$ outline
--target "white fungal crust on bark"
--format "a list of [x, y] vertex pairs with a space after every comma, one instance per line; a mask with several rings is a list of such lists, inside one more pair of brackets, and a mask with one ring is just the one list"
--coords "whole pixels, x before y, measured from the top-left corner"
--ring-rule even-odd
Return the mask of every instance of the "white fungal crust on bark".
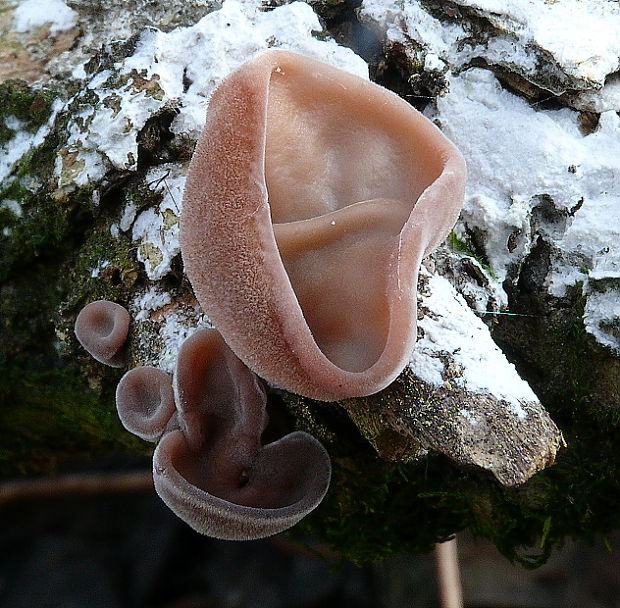
[[560, 0], [543, 4], [521, 0], [507, 4], [488, 0], [457, 0], [431, 14], [418, 0], [389, 3], [364, 0], [360, 17], [387, 36], [387, 44], [402, 44], [413, 53], [412, 40], [425, 63], [431, 64], [444, 81], [444, 93], [428, 112], [466, 156], [470, 176], [463, 213], [454, 233], [463, 244], [475, 239], [493, 273], [486, 273], [490, 289], [486, 298], [478, 297], [478, 310], [485, 310], [489, 298], [500, 306], [507, 304], [506, 283], [515, 283], [532, 249], [543, 242], [549, 250], [549, 267], [541, 283], [550, 298], [562, 298], [573, 288], [585, 297], [585, 329], [597, 342], [616, 355], [620, 354], [620, 251], [615, 233], [620, 220], [620, 80], [617, 75], [620, 59], [620, 8], [617, 3], [592, 0]]

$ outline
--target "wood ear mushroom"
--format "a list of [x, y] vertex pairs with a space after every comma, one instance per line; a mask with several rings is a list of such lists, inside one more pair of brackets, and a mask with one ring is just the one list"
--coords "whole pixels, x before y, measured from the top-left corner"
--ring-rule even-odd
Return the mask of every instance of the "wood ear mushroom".
[[320, 503], [328, 489], [331, 473], [330, 459], [322, 444], [304, 432], [293, 432], [263, 447], [261, 435], [267, 423], [266, 393], [260, 380], [237, 359], [215, 330], [200, 330], [185, 341], [179, 354], [175, 379], [178, 427], [164, 434], [155, 451], [153, 466], [155, 488], [162, 499], [176, 514], [198, 532], [217, 538], [231, 540], [246, 540], [270, 536], [291, 527]]
[[[181, 345], [173, 381], [165, 371], [152, 367], [138, 367], [126, 372], [115, 391], [119, 417], [127, 430], [148, 441], [158, 442], [153, 457], [153, 473], [155, 490], [172, 511], [198, 532], [220, 539], [247, 540], [266, 537], [280, 532], [294, 525], [317, 506], [326, 494], [331, 479], [331, 465], [328, 453], [315, 438], [304, 432], [292, 432], [266, 445], [262, 445], [262, 435], [268, 423], [266, 390], [261, 380], [234, 355], [216, 330], [198, 330]], [[80, 312], [76, 326], [84, 341], [103, 359], [123, 349], [127, 335], [120, 323], [129, 320], [129, 313], [121, 306], [109, 301], [99, 301]], [[106, 336], [116, 333], [113, 347], [107, 348]]]
[[463, 200], [466, 171], [463, 157], [439, 129], [397, 95], [377, 85], [310, 58], [289, 51], [269, 50], [246, 62], [221, 83], [210, 101], [206, 126], [195, 151], [186, 184], [181, 223], [181, 244], [185, 268], [200, 304], [237, 356], [258, 375], [291, 392], [326, 401], [375, 393], [389, 384], [405, 366], [416, 339], [416, 283], [421, 260], [446, 237], [457, 217]]

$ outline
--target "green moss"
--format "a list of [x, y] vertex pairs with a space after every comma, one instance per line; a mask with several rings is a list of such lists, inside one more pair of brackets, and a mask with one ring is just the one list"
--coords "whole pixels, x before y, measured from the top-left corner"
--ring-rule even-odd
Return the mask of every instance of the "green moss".
[[[58, 311], [78, 305], [78, 300], [100, 296], [120, 295], [136, 279], [132, 273], [135, 263], [126, 240], [113, 241], [105, 217], [106, 210], [94, 208], [91, 189], [82, 189], [66, 194], [52, 191], [54, 162], [64, 129], [62, 116], [42, 144], [19, 159], [0, 191], [0, 199], [17, 200], [23, 212], [20, 218], [4, 210], [0, 215], [0, 235], [0, 376], [0, 424], [3, 434], [0, 450], [0, 473], [50, 471], [57, 461], [69, 457], [86, 456], [111, 447], [141, 452], [145, 448], [123, 431], [115, 416], [112, 395], [98, 387], [115, 385], [114, 373], [93, 368], [87, 385], [83, 370], [61, 358], [58, 353], [59, 339], [72, 342], [71, 316], [61, 319]], [[8, 98], [9, 110], [34, 126], [44, 118], [30, 96], [30, 105], [17, 107], [31, 93], [22, 85], [0, 89]], [[94, 282], [90, 271], [100, 259], [112, 260], [118, 270], [110, 269], [110, 274]], [[92, 230], [95, 211], [101, 215], [101, 230]]]
[[[114, 250], [110, 245], [111, 237], [95, 231], [82, 244], [78, 241], [85, 236], [76, 226], [84, 211], [80, 196], [62, 203], [52, 200], [43, 193], [24, 195], [22, 201], [29, 214], [15, 229], [6, 255], [2, 259], [2, 277], [0, 281], [0, 307], [3, 311], [0, 331], [0, 401], [3, 405], [0, 411], [0, 425], [4, 437], [0, 451], [0, 472], [49, 471], [57, 461], [69, 456], [89, 455], [112, 446], [122, 449], [142, 450], [137, 441], [133, 443], [119, 425], [114, 411], [112, 395], [88, 386], [84, 380], [85, 374], [59, 357], [57, 350], [58, 338], [74, 343], [70, 315], [63, 321], [58, 312], [100, 297], [118, 297], [128, 282], [136, 281], [131, 271], [135, 264], [126, 241], [120, 240]], [[114, 259], [119, 266], [109, 266], [109, 276], [94, 280], [88, 267], [96, 267], [96, 260]], [[107, 372], [96, 369], [89, 374], [89, 378], [99, 378], [98, 384], [113, 387], [116, 383]]]
[[467, 242], [460, 238], [458, 236], [455, 231], [451, 231], [448, 237], [448, 242], [451, 248], [455, 251], [475, 258], [475, 254]]
[[10, 281], [0, 282], [0, 307], [3, 311], [0, 329], [0, 427], [4, 433], [0, 448], [0, 473], [51, 471], [57, 461], [68, 457], [87, 456], [112, 446], [120, 449], [143, 450], [137, 442], [132, 442], [121, 428], [115, 416], [112, 394], [100, 391], [97, 386], [115, 386], [115, 381], [111, 376], [119, 373], [96, 369], [88, 376], [96, 381], [94, 386], [87, 385], [84, 372], [61, 358], [56, 350], [58, 337], [55, 331], [62, 297], [59, 276], [63, 269], [62, 258], [53, 258], [58, 250], [48, 252], [49, 257], [32, 257], [30, 266], [12, 276]]
[[[0, 236], [0, 242], [3, 252], [0, 262], [0, 281], [7, 280], [11, 275], [21, 271], [38, 259], [45, 259], [49, 253], [57, 248], [65, 249], [65, 239], [73, 221], [77, 221], [84, 210], [84, 197], [87, 193], [79, 193], [70, 199], [59, 201], [52, 199], [43, 189], [32, 192], [25, 186], [26, 179], [17, 179], [0, 192], [0, 198], [16, 200], [22, 208], [22, 218], [2, 217], [0, 221], [11, 229], [10, 237]], [[38, 176], [28, 176], [31, 181], [38, 180]], [[33, 159], [33, 167], [38, 162]]]
[[0, 146], [12, 139], [15, 135], [15, 131], [7, 126], [3, 120], [0, 123]]
[[467, 528], [475, 534], [492, 540], [507, 557], [530, 564], [546, 554], [537, 548], [533, 556], [521, 554], [521, 546], [534, 544], [543, 527], [541, 522], [547, 514], [542, 500], [535, 499], [535, 490], [526, 495], [522, 490], [502, 488], [488, 473], [476, 469], [464, 470], [443, 456], [432, 456], [410, 464], [381, 461], [361, 437], [343, 410], [335, 404], [320, 403], [292, 395], [284, 395], [284, 402], [296, 421], [296, 427], [317, 436], [327, 448], [332, 458], [333, 473], [331, 485], [326, 500], [300, 525], [304, 531], [322, 538], [340, 555], [359, 564], [384, 559], [404, 553], [414, 554], [430, 552], [437, 541], [449, 538], [455, 532]]
[[[322, 505], [302, 524], [304, 530], [325, 540], [341, 555], [359, 564], [391, 557], [403, 553], [416, 554], [430, 551], [435, 543], [466, 527], [475, 536], [489, 539], [509, 559], [531, 568], [543, 565], [554, 547], [561, 546], [567, 536], [578, 539], [602, 537], [620, 523], [617, 506], [620, 496], [617, 479], [620, 479], [620, 463], [610, 460], [606, 448], [585, 454], [589, 439], [577, 445], [574, 438], [570, 440], [571, 451], [564, 451], [558, 465], [534, 477], [530, 482], [519, 488], [504, 488], [478, 471], [464, 471], [443, 457], [432, 456], [420, 463], [408, 465], [382, 462], [371, 453], [358, 447], [343, 455], [343, 447], [332, 448], [333, 478], [329, 493]], [[617, 433], [612, 441], [620, 440]]]
[[563, 344], [563, 354], [566, 364], [570, 370], [569, 374], [570, 380], [570, 394], [573, 405], [581, 405], [592, 391], [592, 380], [587, 363], [589, 337], [585, 328], [584, 319], [586, 300], [581, 282], [577, 282], [573, 289], [573, 299], [571, 309], [568, 317], [571, 321], [567, 333], [562, 326], [555, 326], [555, 340]]
[[403, 553], [422, 553], [431, 551], [438, 539], [448, 538], [453, 532], [465, 528], [472, 520], [468, 506], [467, 495], [456, 485], [450, 488], [448, 478], [455, 482], [454, 470], [438, 459], [420, 465], [406, 465], [382, 462], [370, 452], [357, 451], [347, 456], [332, 456], [333, 474], [330, 490], [322, 505], [302, 524], [305, 530], [324, 539], [343, 556], [359, 564], [388, 558]]
[[127, 193], [128, 200], [135, 205], [138, 211], [139, 211], [159, 203], [163, 200], [163, 184], [155, 184], [153, 188], [152, 188], [142, 183]]
[[[66, 236], [73, 223], [85, 208], [85, 202], [90, 202], [90, 192], [80, 191], [72, 197], [59, 200], [52, 198], [47, 188], [52, 177], [58, 143], [57, 132], [62, 128], [58, 124], [56, 131], [52, 131], [41, 145], [30, 150], [16, 162], [9, 177], [0, 189], [0, 199], [10, 199], [18, 202], [22, 210], [22, 218], [0, 216], [0, 249], [4, 252], [0, 259], [0, 282], [8, 280], [12, 274], [20, 273], [36, 259], [46, 257], [47, 253], [66, 246]], [[3, 229], [8, 227], [11, 233], [8, 238], [3, 233]], [[36, 113], [31, 121], [34, 125], [35, 118], [40, 118]]]
[[126, 300], [128, 291], [138, 279], [139, 271], [130, 239], [124, 236], [112, 237], [109, 228], [109, 222], [102, 222], [88, 234], [87, 238], [75, 252], [67, 269], [65, 279], [67, 295], [61, 310], [70, 315], [89, 302], [100, 299], [122, 301]]
[[560, 544], [566, 536], [578, 539], [604, 537], [611, 531], [620, 527], [620, 513], [617, 506], [620, 502], [620, 460], [617, 456], [617, 447], [620, 443], [620, 427], [617, 408], [609, 407], [609, 395], [601, 394], [600, 373], [612, 360], [585, 330], [584, 319], [586, 299], [580, 282], [567, 293], [568, 307], [554, 317], [548, 337], [553, 341], [548, 345], [547, 354], [556, 358], [557, 382], [540, 390], [544, 402], [561, 424], [568, 446], [560, 455], [557, 465], [540, 479], [549, 497], [548, 508], [552, 518], [547, 537], [549, 543]]
[[25, 369], [20, 365], [2, 366], [4, 376], [0, 385], [0, 398], [5, 405], [0, 410], [0, 426], [3, 430], [3, 440], [0, 446], [0, 474], [53, 472], [59, 462], [69, 459], [88, 459], [98, 452], [113, 449], [130, 451], [134, 453], [149, 453], [150, 448], [124, 431], [119, 423], [110, 393], [101, 395], [88, 387], [75, 368], [62, 368], [58, 360], [56, 368], [38, 369]]
[[[494, 335], [510, 355], [520, 373], [530, 384], [563, 433], [567, 444], [559, 453], [555, 466], [537, 475], [516, 494], [505, 494], [515, 505], [522, 501], [525, 516], [538, 531], [539, 556], [528, 560], [533, 565], [538, 565], [554, 546], [561, 546], [565, 538], [592, 539], [603, 537], [620, 526], [620, 460], [617, 456], [620, 434], [617, 401], [601, 381], [605, 371], [616, 364], [615, 358], [605, 351], [586, 331], [583, 319], [586, 301], [580, 282], [569, 289], [562, 299], [553, 298], [540, 290], [539, 283], [522, 278], [508, 304], [512, 311], [529, 315], [503, 318], [494, 328]], [[548, 266], [547, 250], [539, 244], [526, 263], [523, 277], [544, 275]], [[508, 539], [495, 539], [497, 546]]]
[[13, 116], [21, 122], [20, 128], [33, 132], [49, 119], [52, 103], [56, 95], [53, 91], [46, 89], [33, 89], [25, 82], [18, 80], [8, 80], [0, 84], [0, 145], [8, 141], [15, 135], [15, 131], [6, 125], [5, 118]]
[[483, 254], [477, 253], [469, 243], [458, 236], [455, 231], [451, 231], [447, 240], [449, 247], [454, 251], [470, 257], [476, 260], [479, 264], [491, 277], [495, 278], [495, 274], [487, 259]]
[[[319, 30], [321, 31], [313, 31], [312, 34], [313, 38], [314, 38], [321, 41], [326, 41], [332, 39], [332, 37], [328, 31], [324, 30]], [[325, 4], [327, 4], [326, 9], [331, 11], [332, 7], [328, 5], [328, 3]]]
[[[359, 564], [384, 559], [404, 553], [413, 554], [427, 553], [433, 549], [435, 543], [448, 538], [457, 531], [467, 528], [476, 536], [491, 540], [507, 558], [532, 568], [545, 562], [553, 546], [561, 542], [561, 525], [555, 526], [548, 514], [552, 513], [564, 524], [566, 505], [557, 504], [563, 489], [544, 482], [545, 476], [540, 476], [522, 488], [503, 488], [484, 473], [476, 470], [465, 471], [442, 456], [433, 456], [413, 464], [388, 463], [380, 460], [369, 450], [359, 445], [344, 445], [340, 441], [338, 446], [330, 446], [333, 468], [332, 483], [326, 499], [301, 525], [304, 530], [325, 540], [338, 554]], [[549, 509], [549, 499], [554, 503], [554, 509]], [[577, 513], [569, 504], [572, 516]]]

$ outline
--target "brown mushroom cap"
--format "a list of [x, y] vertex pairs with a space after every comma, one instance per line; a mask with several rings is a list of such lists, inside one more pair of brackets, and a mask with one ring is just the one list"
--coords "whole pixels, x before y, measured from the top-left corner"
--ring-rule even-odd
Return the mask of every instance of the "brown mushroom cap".
[[110, 301], [100, 300], [91, 303], [84, 307], [78, 315], [75, 324], [75, 334], [80, 343], [90, 355], [98, 361], [112, 367], [123, 367], [124, 346], [127, 338], [130, 319], [128, 311], [120, 305]]
[[293, 525], [320, 503], [328, 488], [331, 472], [329, 456], [318, 441], [306, 433], [295, 432], [265, 446], [261, 446], [261, 435], [267, 422], [266, 394], [257, 377], [238, 360], [215, 330], [201, 330], [192, 335], [181, 347], [175, 377], [175, 389], [178, 406], [178, 428], [166, 432], [155, 450], [153, 466], [155, 487], [160, 496], [172, 510], [195, 530], [213, 537], [231, 540], [247, 540], [273, 535]]
[[210, 102], [206, 126], [193, 156], [187, 180], [181, 222], [181, 244], [185, 267], [199, 302], [238, 357], [260, 376], [290, 391], [326, 401], [374, 393], [389, 384], [406, 364], [416, 339], [416, 286], [421, 259], [444, 239], [457, 218], [463, 199], [466, 171], [462, 155], [437, 127], [395, 94], [379, 86], [315, 60], [287, 51], [269, 50], [248, 61], [220, 84]]
[[145, 366], [135, 368], [127, 372], [119, 382], [116, 392], [116, 400], [118, 415], [124, 427], [129, 431], [147, 441], [157, 441], [162, 435], [175, 411], [174, 397], [171, 378], [165, 371], [152, 367]]

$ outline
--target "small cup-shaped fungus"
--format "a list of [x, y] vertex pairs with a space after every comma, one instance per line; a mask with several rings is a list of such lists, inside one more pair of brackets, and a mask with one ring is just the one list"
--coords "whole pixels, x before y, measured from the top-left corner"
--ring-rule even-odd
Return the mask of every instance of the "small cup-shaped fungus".
[[294, 432], [262, 447], [261, 436], [267, 422], [266, 393], [259, 380], [230, 350], [216, 330], [200, 330], [185, 341], [180, 350], [174, 379], [178, 426], [167, 431], [155, 450], [153, 466], [155, 487], [161, 498], [176, 514], [198, 532], [220, 539], [239, 540], [257, 539], [275, 534], [292, 526], [318, 505], [327, 491], [331, 473], [329, 455], [317, 440], [304, 432]]
[[398, 96], [379, 86], [318, 61], [287, 51], [269, 50], [245, 63], [222, 82], [210, 101], [206, 125], [193, 156], [186, 185], [181, 222], [181, 245], [185, 267], [198, 301], [238, 357], [258, 375], [288, 390], [324, 401], [375, 393], [391, 382], [405, 366], [416, 338], [416, 285], [421, 260], [445, 238], [457, 218], [463, 199], [466, 170], [462, 156], [438, 128]]
[[78, 314], [75, 324], [75, 333], [78, 340], [88, 353], [98, 361], [112, 367], [123, 367], [124, 346], [127, 339], [130, 320], [129, 312], [119, 304], [104, 299], [87, 304]]
[[119, 417], [124, 427], [129, 431], [147, 441], [157, 441], [162, 435], [175, 411], [175, 404], [171, 378], [165, 371], [152, 367], [145, 366], [135, 368], [127, 372], [118, 384], [116, 392], [116, 401]]

